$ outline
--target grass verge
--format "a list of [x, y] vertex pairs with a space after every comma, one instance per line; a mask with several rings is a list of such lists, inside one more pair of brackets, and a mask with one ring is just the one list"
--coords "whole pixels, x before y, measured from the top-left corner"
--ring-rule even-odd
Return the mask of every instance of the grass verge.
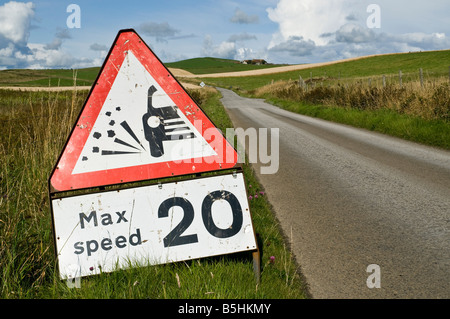
[[417, 116], [402, 114], [392, 110], [387, 109], [371, 110], [362, 110], [347, 108], [318, 105], [296, 101], [292, 101], [276, 98], [268, 98], [267, 102], [289, 111], [305, 115], [352, 126], [362, 128], [426, 145], [437, 147], [444, 149], [450, 149], [450, 126], [447, 121], [437, 119], [431, 120], [427, 120]]
[[[59, 280], [53, 249], [52, 226], [48, 200], [47, 179], [87, 95], [86, 91], [40, 92], [23, 92], [0, 90], [0, 233], [0, 299], [40, 298], [45, 299], [90, 298], [112, 299], [117, 298], [171, 298], [272, 299], [295, 299], [306, 298], [305, 288], [299, 276], [298, 269], [281, 233], [275, 218], [261, 188], [248, 165], [244, 166], [249, 195], [259, 195], [250, 201], [255, 231], [258, 235], [262, 257], [262, 271], [260, 285], [256, 284], [252, 267], [252, 258], [250, 253], [235, 254], [163, 265], [134, 268], [83, 278], [80, 289], [69, 289], [65, 282]], [[210, 118], [223, 130], [232, 125], [219, 100], [221, 95], [215, 90], [203, 90], [200, 92], [192, 92]]]

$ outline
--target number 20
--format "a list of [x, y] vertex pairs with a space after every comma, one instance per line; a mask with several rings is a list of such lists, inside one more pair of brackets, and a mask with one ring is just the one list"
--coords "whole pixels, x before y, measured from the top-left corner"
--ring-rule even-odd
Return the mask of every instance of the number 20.
[[[204, 198], [201, 209], [203, 224], [208, 232], [215, 237], [220, 238], [228, 238], [234, 236], [240, 231], [243, 223], [243, 217], [241, 205], [235, 195], [227, 191], [214, 191]], [[158, 212], [158, 218], [163, 218], [168, 217], [170, 208], [177, 206], [182, 207], [184, 215], [181, 221], [164, 239], [164, 247], [168, 247], [189, 244], [198, 242], [197, 234], [182, 235], [191, 224], [194, 218], [194, 209], [192, 205], [187, 199], [180, 197], [174, 197], [165, 200], [159, 207]], [[221, 199], [226, 200], [229, 204], [232, 211], [233, 222], [229, 228], [224, 229], [217, 227], [212, 217], [212, 206], [215, 201]]]

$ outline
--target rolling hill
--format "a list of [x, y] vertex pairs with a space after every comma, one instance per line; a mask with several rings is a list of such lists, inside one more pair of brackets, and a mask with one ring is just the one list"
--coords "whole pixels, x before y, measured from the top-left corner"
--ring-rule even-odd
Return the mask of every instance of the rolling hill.
[[[296, 78], [300, 75], [307, 79], [311, 74], [332, 77], [365, 77], [386, 74], [397, 74], [401, 69], [404, 74], [416, 72], [421, 68], [431, 77], [448, 75], [450, 63], [450, 49], [442, 51], [433, 51], [382, 55], [356, 58], [339, 61], [332, 61], [324, 63], [297, 65], [278, 65], [272, 64], [260, 65], [242, 64], [238, 61], [208, 57], [191, 59], [165, 64], [177, 77], [210, 77], [251, 76], [259, 75], [262, 80], [253, 83], [265, 83], [269, 80]], [[79, 70], [65, 69], [31, 70], [27, 69], [10, 69], [0, 71], [0, 87], [10, 86], [19, 87], [36, 87], [73, 86], [76, 75], [76, 86], [90, 86], [96, 80], [100, 67], [77, 69]], [[246, 81], [242, 78], [239, 82]]]

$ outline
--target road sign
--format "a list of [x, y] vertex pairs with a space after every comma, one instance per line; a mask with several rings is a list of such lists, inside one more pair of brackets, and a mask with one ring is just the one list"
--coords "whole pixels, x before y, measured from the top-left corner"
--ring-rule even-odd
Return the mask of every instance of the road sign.
[[212, 171], [234, 167], [237, 162], [237, 152], [179, 83], [134, 30], [120, 30], [84, 105], [79, 117], [59, 158], [50, 178], [50, 185], [53, 192], [125, 183], [129, 182]]
[[244, 178], [242, 172], [154, 185], [68, 197], [52, 200], [52, 205], [59, 272], [62, 279], [67, 279], [97, 274], [137, 265], [143, 266], [160, 264], [211, 256], [253, 250], [257, 248], [246, 192]]

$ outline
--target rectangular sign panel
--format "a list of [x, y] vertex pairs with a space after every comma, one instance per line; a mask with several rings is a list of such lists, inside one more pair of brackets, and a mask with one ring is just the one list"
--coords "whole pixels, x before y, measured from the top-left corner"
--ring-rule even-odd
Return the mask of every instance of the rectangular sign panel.
[[237, 173], [162, 184], [61, 198], [52, 200], [55, 238], [61, 279], [66, 279], [113, 271], [122, 268], [160, 264], [258, 249], [251, 219], [243, 174]]

